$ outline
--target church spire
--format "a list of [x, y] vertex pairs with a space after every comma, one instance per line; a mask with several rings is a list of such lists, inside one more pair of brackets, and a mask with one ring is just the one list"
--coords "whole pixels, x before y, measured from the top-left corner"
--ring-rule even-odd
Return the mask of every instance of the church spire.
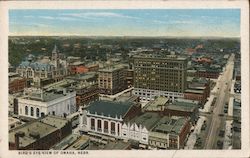
[[55, 43], [54, 48], [52, 52], [53, 54], [57, 54], [58, 52], [58, 50], [56, 45]]

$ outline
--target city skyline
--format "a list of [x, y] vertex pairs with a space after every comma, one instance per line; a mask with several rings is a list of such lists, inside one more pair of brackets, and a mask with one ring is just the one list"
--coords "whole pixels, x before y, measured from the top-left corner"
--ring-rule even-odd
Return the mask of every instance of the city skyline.
[[113, 9], [109, 10], [105, 9], [96, 9], [69, 10], [63, 9], [65, 10], [9, 10], [9, 35], [14, 36], [19, 36], [23, 35], [32, 36], [63, 36], [67, 35], [78, 36], [156, 36], [175, 36], [198, 37], [240, 37], [240, 9], [163, 9]]

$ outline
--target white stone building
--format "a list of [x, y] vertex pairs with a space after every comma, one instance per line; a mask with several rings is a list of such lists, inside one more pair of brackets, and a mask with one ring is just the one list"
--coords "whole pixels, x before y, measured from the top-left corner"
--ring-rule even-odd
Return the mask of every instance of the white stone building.
[[47, 91], [33, 92], [27, 95], [18, 98], [18, 115], [21, 116], [33, 118], [35, 119], [49, 114], [52, 115], [62, 116], [65, 117], [70, 114], [75, 112], [76, 110], [76, 101], [75, 96], [76, 98], [76, 93], [73, 91], [67, 91], [64, 89], [62, 90], [55, 90]]
[[139, 109], [141, 107], [138, 107], [133, 103], [129, 102], [123, 102], [101, 101], [95, 101], [90, 104], [85, 110], [81, 110], [80, 115], [79, 126], [80, 131], [89, 133], [90, 134], [104, 135], [107, 136], [120, 139], [122, 138], [122, 126], [124, 119], [125, 119], [131, 115], [136, 115], [136, 112], [131, 114], [131, 110], [136, 111], [137, 107]]
[[122, 139], [127, 140], [131, 140], [129, 139], [135, 140], [143, 144], [148, 144], [148, 132], [147, 128], [142, 126], [143, 125], [138, 125], [135, 123], [129, 124], [131, 123], [123, 123], [122, 128]]
[[142, 144], [148, 145], [149, 136], [149, 132], [160, 119], [160, 116], [156, 113], [145, 113], [132, 119], [127, 122], [123, 123], [122, 128], [122, 139], [129, 140], [133, 140], [137, 141]]

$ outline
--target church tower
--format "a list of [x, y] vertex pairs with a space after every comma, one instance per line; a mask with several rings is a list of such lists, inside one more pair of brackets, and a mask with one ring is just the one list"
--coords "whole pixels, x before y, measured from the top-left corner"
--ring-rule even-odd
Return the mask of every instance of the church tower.
[[59, 52], [56, 45], [55, 45], [53, 50], [52, 53], [52, 59], [51, 57], [53, 64], [56, 66], [54, 67], [59, 67]]

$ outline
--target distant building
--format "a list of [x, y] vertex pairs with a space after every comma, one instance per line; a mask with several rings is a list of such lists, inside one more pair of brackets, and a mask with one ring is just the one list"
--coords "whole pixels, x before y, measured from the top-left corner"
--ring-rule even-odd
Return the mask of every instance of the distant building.
[[59, 51], [58, 50], [56, 46], [55, 46], [52, 52], [52, 55], [50, 60], [49, 57], [44, 57], [43, 59], [36, 61], [33, 59], [36, 58], [32, 55], [29, 55], [26, 61], [24, 61], [17, 67], [16, 72], [21, 75], [20, 76], [25, 78], [32, 79], [36, 86], [40, 87], [40, 81], [44, 79], [53, 79], [54, 81], [58, 81], [62, 79], [63, 79], [63, 77], [67, 75], [67, 67], [66, 62], [63, 61], [60, 57]]
[[127, 88], [129, 88], [133, 87], [134, 81], [134, 70], [132, 69], [127, 69], [126, 74], [126, 83], [127, 81], [126, 85], [127, 83]]
[[27, 95], [25, 95], [22, 97], [18, 98], [18, 107], [17, 105], [18, 111], [18, 115], [20, 116], [32, 118], [36, 119], [40, 117], [44, 117], [46, 115], [55, 115], [65, 117], [70, 114], [75, 112], [76, 110], [76, 101], [75, 96], [76, 98], [76, 92], [66, 91], [66, 89], [61, 90], [57, 89], [59, 90], [55, 90], [45, 91], [39, 90], [36, 92], [31, 92]]
[[80, 113], [80, 118], [79, 123], [80, 121], [80, 131], [85, 132], [86, 132], [91, 135], [102, 135], [115, 138], [121, 138], [122, 136], [122, 125], [123, 121], [128, 120], [134, 117], [140, 113], [140, 106], [134, 103], [130, 102], [124, 102], [102, 101], [97, 101], [90, 103], [90, 104], [87, 108]]
[[179, 117], [174, 116], [170, 117], [166, 116], [159, 121], [149, 133], [149, 145], [154, 148], [163, 149], [180, 149], [184, 147], [184, 143], [190, 130], [191, 126], [191, 124], [189, 122], [189, 118]]
[[76, 110], [78, 110], [79, 106], [84, 106], [88, 104], [89, 102], [94, 101], [99, 99], [99, 90], [97, 80], [97, 74], [93, 72], [89, 72], [84, 74], [79, 74], [71, 76], [66, 77], [66, 79], [60, 81], [46, 86], [42, 88], [49, 90], [52, 89], [60, 89], [65, 88], [69, 90], [76, 91]]
[[24, 88], [28, 87], [28, 80], [25, 78], [19, 76], [19, 74], [15, 73], [9, 73], [9, 93], [11, 94], [19, 92], [21, 92], [25, 89]]
[[210, 68], [206, 69], [205, 68], [203, 69], [198, 69], [196, 73], [197, 73], [196, 76], [199, 77], [203, 77], [207, 78], [216, 79], [219, 77], [221, 70], [219, 69], [214, 69]]
[[200, 102], [198, 103], [202, 106], [206, 103], [207, 99], [210, 95], [210, 80], [204, 79], [205, 78], [200, 78], [198, 79], [193, 79], [188, 85], [187, 89], [185, 91], [184, 95], [184, 99], [195, 100]]
[[69, 88], [75, 91], [76, 91], [76, 100], [77, 110], [78, 110], [80, 106], [85, 106], [91, 102], [99, 100], [99, 91], [98, 84], [95, 82], [81, 82], [77, 84], [74, 86], [72, 86]]
[[72, 130], [71, 126], [71, 122], [63, 118], [58, 117], [54, 116], [47, 116], [47, 117], [31, 122], [25, 124], [21, 126], [15, 128], [9, 131], [9, 149], [12, 150], [47, 150], [57, 143], [62, 139], [70, 134], [71, 134]]
[[113, 95], [122, 91], [126, 89], [126, 70], [124, 66], [120, 65], [116, 65], [112, 66], [109, 66], [105, 68], [101, 69], [99, 69], [98, 74], [98, 83], [100, 91], [101, 94], [112, 95]]
[[79, 61], [74, 61], [76, 62], [72, 62], [68, 63], [68, 67], [70, 75], [79, 74], [83, 74], [89, 71], [89, 69], [85, 66], [85, 62]]
[[164, 96], [175, 99], [173, 98], [183, 97], [183, 93], [185, 92], [186, 86], [187, 61], [186, 58], [177, 57], [176, 55], [170, 55], [166, 57], [155, 56], [157, 57], [151, 56], [138, 56], [134, 57], [134, 94], [140, 96], [142, 100], [153, 100], [157, 96]]

